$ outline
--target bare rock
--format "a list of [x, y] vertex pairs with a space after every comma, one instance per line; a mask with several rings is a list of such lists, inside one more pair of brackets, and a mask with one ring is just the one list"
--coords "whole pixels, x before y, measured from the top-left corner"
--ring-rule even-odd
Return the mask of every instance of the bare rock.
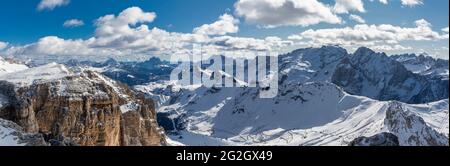
[[384, 132], [370, 137], [361, 137], [357, 138], [350, 143], [349, 146], [397, 146], [401, 145], [399, 143], [398, 137], [391, 133], [388, 133]]

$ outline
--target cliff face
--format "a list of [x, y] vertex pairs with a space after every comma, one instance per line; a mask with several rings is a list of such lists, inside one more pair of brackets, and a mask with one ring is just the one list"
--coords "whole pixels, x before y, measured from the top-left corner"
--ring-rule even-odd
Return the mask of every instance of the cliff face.
[[343, 88], [348, 93], [356, 95], [365, 96], [374, 99], [385, 101], [395, 100], [398, 101], [412, 104], [425, 103], [441, 100], [448, 99], [448, 88], [449, 84], [448, 79], [443, 79], [436, 77], [430, 77], [411, 72], [405, 66], [389, 57], [383, 53], [377, 53], [367, 48], [359, 48], [353, 55], [345, 57], [337, 66], [335, 72], [330, 81]]
[[158, 145], [165, 144], [165, 140], [160, 133], [159, 127], [156, 121], [156, 115], [154, 109], [154, 105], [153, 101], [145, 99], [146, 98], [142, 96], [138, 96], [142, 102], [141, 104], [142, 106], [135, 111], [130, 111], [122, 114], [121, 121], [121, 145], [128, 146], [154, 146]]
[[391, 133], [384, 132], [370, 137], [360, 137], [355, 139], [351, 142], [350, 142], [349, 146], [400, 146], [397, 136]]
[[[46, 79], [38, 78], [26, 84], [22, 83], [18, 84], [17, 79], [14, 78], [0, 82], [0, 93], [7, 97], [9, 104], [1, 109], [0, 114], [0, 118], [10, 120], [21, 126], [26, 133], [39, 133], [43, 135], [46, 141], [52, 145], [109, 146], [128, 146], [141, 145], [146, 146], [161, 145], [165, 144], [165, 140], [161, 130], [157, 125], [153, 102], [133, 92], [126, 87], [104, 77], [97, 73], [89, 71], [83, 71], [76, 74], [70, 73], [59, 78]], [[45, 67], [50, 68], [59, 68], [64, 67], [55, 64]], [[27, 72], [23, 75], [27, 76]]]
[[395, 134], [398, 138], [401, 145], [416, 146], [449, 146], [449, 140], [447, 136], [442, 133], [440, 133], [435, 130], [428, 125], [426, 123], [423, 118], [412, 113], [406, 109], [401, 103], [397, 102], [391, 102], [388, 107], [386, 113], [386, 118], [384, 123], [389, 131]]

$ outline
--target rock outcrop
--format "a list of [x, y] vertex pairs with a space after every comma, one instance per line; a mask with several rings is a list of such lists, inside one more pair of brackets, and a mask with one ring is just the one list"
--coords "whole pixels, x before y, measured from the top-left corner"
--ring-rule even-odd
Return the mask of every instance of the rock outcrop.
[[122, 114], [121, 123], [122, 138], [121, 139], [121, 145], [128, 146], [153, 146], [158, 145], [165, 144], [165, 140], [160, 132], [161, 132], [156, 120], [156, 115], [154, 109], [154, 101], [147, 99], [142, 95], [138, 96], [140, 103], [140, 107], [135, 111], [129, 111]]
[[438, 132], [429, 126], [427, 124], [422, 118], [412, 113], [405, 109], [401, 103], [397, 102], [391, 102], [388, 107], [386, 111], [386, 118], [384, 124], [390, 132], [396, 135], [399, 139], [400, 145], [405, 146], [449, 146], [449, 139], [445, 135]]
[[361, 137], [357, 138], [350, 143], [349, 146], [400, 146], [398, 139], [398, 137], [391, 133], [387, 133], [385, 132], [369, 137]]
[[[152, 101], [138, 95], [127, 87], [111, 80], [95, 72], [89, 71], [83, 71], [75, 73], [66, 70], [64, 66], [56, 64], [51, 64], [40, 68], [33, 68], [18, 74], [28, 76], [32, 73], [40, 73], [33, 78], [31, 82], [25, 83], [12, 75], [1, 77], [5, 81], [0, 81], [0, 93], [8, 98], [9, 104], [0, 111], [0, 118], [10, 120], [23, 127], [24, 131], [28, 133], [41, 133], [47, 142], [53, 145], [109, 146], [129, 146], [138, 145], [149, 146], [166, 144], [162, 131], [157, 125], [155, 111]], [[54, 78], [40, 78], [47, 74], [61, 75]], [[53, 71], [43, 74], [36, 70]]]

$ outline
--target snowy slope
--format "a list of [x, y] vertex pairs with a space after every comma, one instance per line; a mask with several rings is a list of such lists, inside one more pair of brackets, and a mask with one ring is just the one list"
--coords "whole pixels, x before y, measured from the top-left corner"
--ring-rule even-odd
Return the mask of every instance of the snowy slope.
[[[448, 145], [448, 98], [443, 97], [447, 92], [438, 87], [446, 84], [440, 80], [428, 80], [425, 76], [408, 71], [401, 63], [393, 60], [384, 54], [376, 53], [366, 48], [361, 48], [352, 55], [348, 54], [343, 48], [332, 46], [325, 46], [320, 48], [313, 48], [301, 49], [285, 55], [281, 55], [279, 59], [280, 71], [280, 84], [278, 96], [272, 99], [262, 99], [258, 97], [259, 88], [207, 88], [199, 85], [187, 87], [179, 86], [176, 82], [164, 81], [150, 83], [146, 85], [134, 86], [138, 90], [144, 92], [158, 101], [158, 121], [170, 134], [174, 145], [307, 145], [348, 145], [352, 140], [362, 137], [371, 137], [385, 132], [397, 135], [400, 145]], [[432, 103], [414, 105], [395, 102], [391, 99], [421, 103], [425, 101], [437, 101]], [[339, 87], [330, 82], [339, 83]], [[347, 91], [351, 91], [355, 95], [350, 95]], [[357, 87], [358, 91], [351, 90]], [[375, 99], [381, 99], [386, 101], [379, 101]]]
[[44, 142], [44, 139], [41, 134], [28, 134], [24, 132], [20, 126], [10, 121], [6, 120], [0, 118], [0, 146], [44, 146], [48, 145]]
[[1, 57], [0, 58], [0, 75], [2, 75], [8, 73], [24, 70], [29, 68], [26, 65], [12, 62], [5, 59]]
[[[5, 120], [0, 118], [0, 146], [22, 146], [26, 144], [26, 142], [19, 142], [21, 141], [18, 134], [21, 130], [20, 127], [12, 122]], [[26, 65], [14, 63], [8, 61], [0, 57], [0, 77], [8, 73], [11, 73], [28, 69]], [[9, 103], [8, 98], [0, 93], [0, 109], [8, 105]]]
[[70, 71], [63, 65], [55, 63], [52, 63], [38, 67], [28, 69], [10, 73], [0, 75], [0, 80], [4, 80], [14, 84], [18, 87], [31, 85], [35, 81], [50, 81], [73, 75], [74, 73]]
[[334, 46], [324, 46], [320, 48], [312, 48], [300, 49], [284, 55], [280, 55], [279, 59], [279, 63], [280, 77], [281, 82], [297, 82], [326, 81], [330, 81], [332, 76], [334, 73], [337, 64], [344, 58], [348, 55], [347, 51], [342, 48]]
[[12, 122], [1, 119], [0, 120], [0, 146], [21, 146], [25, 145], [23, 143], [19, 143], [19, 137], [14, 133], [18, 132], [17, 129], [18, 126]]
[[435, 132], [431, 139], [440, 140], [439, 145], [448, 144], [443, 138], [448, 138], [448, 100], [422, 105], [405, 105], [401, 111], [413, 114], [423, 118], [426, 123], [414, 122], [418, 127], [412, 128], [403, 127], [401, 130], [390, 127], [390, 123], [385, 123], [387, 113], [394, 102], [382, 102], [363, 97], [349, 95], [333, 84], [332, 83], [289, 84], [282, 86], [279, 96], [273, 99], [262, 99], [258, 98], [257, 88], [207, 88], [201, 87], [194, 90], [187, 90], [175, 97], [177, 101], [172, 101], [161, 106], [158, 111], [166, 116], [161, 118], [171, 119], [171, 129], [179, 130], [178, 134], [170, 135], [174, 142], [189, 145], [305, 145], [309, 146], [316, 145], [348, 145], [353, 139], [363, 136], [369, 137], [382, 132], [392, 132], [402, 138], [401, 145], [428, 145], [425, 138], [418, 142], [412, 142], [404, 141], [412, 137], [422, 138], [422, 135], [415, 134], [420, 127]]

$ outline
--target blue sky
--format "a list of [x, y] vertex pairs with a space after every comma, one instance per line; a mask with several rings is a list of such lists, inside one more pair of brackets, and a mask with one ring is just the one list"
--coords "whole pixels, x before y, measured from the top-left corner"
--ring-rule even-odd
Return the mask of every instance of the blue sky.
[[[251, 8], [243, 6], [255, 0], [134, 0], [46, 0], [55, 3], [66, 1], [62, 5], [40, 9], [39, 6], [44, 0], [2, 0], [0, 7], [0, 23], [0, 42], [4, 43], [2, 55], [9, 56], [17, 54], [34, 53], [31, 49], [42, 48], [38, 41], [49, 36], [55, 36], [62, 40], [64, 46], [72, 44], [65, 41], [78, 40], [86, 41], [93, 37], [97, 40], [106, 36], [100, 36], [95, 32], [100, 26], [94, 23], [101, 17], [110, 14], [117, 16], [127, 8], [136, 7], [147, 13], [154, 12], [156, 18], [151, 21], [143, 21], [138, 24], [148, 25], [148, 29], [157, 28], [167, 32], [174, 32], [184, 34], [192, 34], [194, 28], [199, 27], [204, 24], [211, 24], [219, 20], [219, 17], [227, 13], [236, 21], [232, 24], [239, 30], [219, 35], [215, 34], [207, 35], [208, 40], [217, 41], [220, 36], [239, 37], [248, 39], [263, 40], [269, 37], [276, 37], [280, 40], [290, 44], [282, 46], [289, 49], [326, 44], [330, 44], [326, 40], [314, 41], [316, 36], [325, 33], [320, 29], [328, 29], [330, 33], [344, 32], [339, 30], [347, 28], [353, 29], [355, 25], [359, 24], [379, 26], [384, 24], [406, 29], [398, 31], [409, 33], [415, 32], [413, 28], [420, 29], [416, 21], [425, 20], [431, 31], [426, 32], [434, 33], [434, 37], [424, 39], [420, 36], [416, 37], [406, 37], [394, 42], [389, 39], [380, 39], [386, 41], [379, 41], [377, 36], [359, 45], [377, 48], [376, 50], [392, 53], [411, 52], [426, 52], [440, 58], [448, 59], [448, 29], [446, 33], [444, 28], [448, 28], [449, 13], [449, 0], [414, 0], [420, 4], [412, 5], [406, 5], [400, 0], [388, 0], [387, 4], [382, 3], [378, 0], [362, 0], [364, 11], [350, 5], [346, 11], [338, 13], [334, 8], [338, 0], [310, 0], [313, 5], [317, 2], [331, 11], [327, 16], [333, 15], [342, 20], [338, 23], [326, 18], [316, 23], [306, 23], [301, 20], [305, 18], [297, 15], [291, 16], [299, 19], [280, 22], [272, 20], [273, 25], [267, 22], [267, 16], [250, 20], [250, 11], [257, 11], [269, 3], [277, 1], [299, 3], [306, 2], [299, 0], [277, 0]], [[84, 23], [79, 26], [63, 26], [64, 22], [71, 19], [75, 19]], [[350, 19], [350, 14], [364, 19], [365, 23], [355, 21]], [[354, 44], [344, 42], [338, 43], [351, 50]], [[302, 36], [302, 40], [292, 40], [288, 38], [295, 35]], [[297, 12], [301, 13], [303, 8], [309, 8], [304, 6], [293, 9], [293, 13]], [[349, 39], [344, 34], [340, 37], [336, 37], [336, 41]], [[285, 14], [279, 14], [280, 18], [274, 20], [292, 17]], [[53, 55], [66, 54], [53, 51], [49, 53]], [[130, 25], [130, 29], [134, 30], [140, 25]], [[342, 3], [350, 4], [352, 0], [342, 0]], [[316, 31], [316, 33], [302, 33], [309, 30]], [[274, 11], [284, 11], [283, 6]], [[25, 47], [33, 44], [39, 46], [33, 47]], [[85, 44], [82, 48], [94, 46]], [[40, 51], [35, 54], [48, 54]], [[123, 55], [127, 53], [119, 53]]]

